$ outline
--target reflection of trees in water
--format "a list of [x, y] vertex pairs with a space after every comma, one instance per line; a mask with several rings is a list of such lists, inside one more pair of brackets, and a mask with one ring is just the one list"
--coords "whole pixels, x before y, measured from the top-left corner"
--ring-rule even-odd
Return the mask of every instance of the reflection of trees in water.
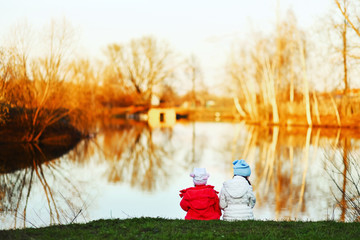
[[186, 154], [183, 159], [183, 162], [178, 164], [182, 164], [182, 167], [186, 168], [190, 167], [190, 169], [193, 169], [193, 167], [198, 167], [199, 160], [201, 159], [205, 148], [206, 148], [207, 139], [207, 136], [199, 133], [197, 128], [197, 124], [194, 120], [191, 124], [192, 133], [191, 134], [191, 145], [190, 143], [186, 141], [181, 143], [179, 141], [177, 144], [179, 149], [180, 148], [186, 150]]
[[[68, 147], [61, 146], [55, 150], [45, 150], [38, 145], [34, 144], [21, 144], [17, 145], [2, 145], [0, 157], [1, 161], [0, 190], [0, 205], [1, 213], [5, 218], [14, 217], [14, 228], [18, 227], [18, 220], [22, 221], [23, 228], [28, 224], [37, 226], [37, 220], [41, 221], [44, 225], [60, 223], [68, 223], [75, 219], [80, 210], [84, 204], [79, 193], [70, 178], [66, 177], [60, 168], [57, 160], [50, 161], [52, 157], [57, 156], [65, 149], [69, 150]], [[38, 219], [29, 220], [27, 212], [29, 208], [33, 210], [39, 206], [29, 206], [30, 198], [40, 197], [41, 192], [36, 192], [39, 186], [46, 199], [48, 219], [44, 219], [44, 215], [38, 215]], [[53, 191], [51, 186], [55, 183], [60, 183], [64, 188], [60, 191], [60, 186], [56, 186], [57, 192]], [[67, 208], [59, 207], [59, 201], [66, 201]], [[70, 190], [71, 194], [70, 198], [65, 198], [62, 194]]]
[[87, 162], [97, 151], [100, 148], [94, 140], [95, 139], [91, 138], [89, 139], [85, 139], [83, 140], [79, 143], [77, 145], [72, 151], [67, 154], [67, 158], [72, 161], [77, 163], [78, 164], [83, 164]]
[[[104, 160], [109, 164], [107, 174], [109, 182], [129, 182], [132, 187], [139, 187], [143, 190], [150, 191], [154, 190], [160, 183], [163, 184], [167, 182], [168, 172], [168, 164], [171, 164], [167, 160], [173, 158], [173, 148], [171, 143], [172, 129], [168, 128], [152, 130], [147, 124], [138, 123], [130, 125], [123, 124], [108, 126], [103, 131], [103, 144], [98, 144], [103, 147]], [[102, 140], [99, 137], [97, 141]]]
[[307, 198], [304, 197], [308, 182], [310, 182], [307, 177], [310, 164], [316, 159], [319, 143], [321, 130], [309, 128], [296, 128], [264, 127], [251, 125], [249, 126], [245, 125], [248, 131], [248, 135], [242, 148], [239, 146], [236, 139], [234, 139], [233, 155], [236, 159], [237, 155], [245, 159], [254, 166], [254, 171], [256, 178], [253, 183], [257, 199], [257, 206], [261, 207], [269, 203], [275, 203], [275, 219], [284, 218], [294, 219], [298, 217], [299, 213], [306, 212], [306, 199], [310, 197], [311, 192], [307, 192]]
[[[261, 207], [269, 203], [274, 203], [276, 219], [282, 218], [297, 219], [300, 213], [304, 214], [307, 210], [307, 201], [316, 198], [316, 191], [326, 191], [328, 195], [328, 189], [321, 189], [319, 179], [322, 168], [315, 173], [311, 166], [317, 162], [319, 156], [318, 152], [318, 148], [324, 149], [325, 153], [334, 152], [324, 161], [325, 169], [330, 169], [333, 173], [332, 177], [335, 187], [338, 191], [335, 197], [337, 206], [340, 210], [339, 219], [343, 221], [352, 216], [353, 220], [355, 213], [359, 210], [354, 205], [359, 206], [359, 187], [353, 188], [360, 184], [359, 179], [360, 172], [358, 163], [355, 168], [354, 161], [359, 159], [355, 157], [349, 158], [349, 154], [356, 148], [356, 141], [350, 139], [356, 139], [356, 131], [349, 129], [299, 128], [264, 127], [252, 125], [239, 125], [247, 128], [247, 137], [243, 144], [239, 144], [239, 135], [235, 134], [232, 151], [233, 158], [241, 157], [245, 159], [254, 166], [254, 171], [256, 178], [253, 183], [257, 199], [257, 206]], [[335, 158], [334, 154], [338, 150], [341, 157]], [[336, 151], [333, 148], [327, 150], [327, 146], [336, 146]], [[357, 203], [352, 201], [357, 198]], [[311, 169], [313, 174], [309, 175]], [[337, 159], [336, 161], [330, 159]]]
[[351, 148], [351, 141], [346, 136], [334, 149], [330, 149], [331, 154], [327, 154], [325, 166], [333, 185], [331, 189], [335, 202], [334, 211], [336, 210], [340, 211], [339, 221], [360, 221], [360, 164], [359, 155], [354, 153], [356, 151]]
[[[199, 135], [196, 131], [195, 123], [192, 123], [192, 139], [190, 143], [187, 138], [177, 140], [176, 144], [172, 142], [173, 138], [173, 128], [150, 128], [146, 122], [140, 122], [115, 118], [107, 121], [100, 127], [101, 131], [94, 139], [80, 142], [74, 150], [68, 154], [68, 158], [77, 163], [84, 163], [95, 156], [95, 159], [106, 166], [106, 170], [105, 174], [109, 182], [118, 183], [129, 183], [133, 187], [138, 187], [143, 190], [150, 191], [155, 190], [160, 183], [163, 184], [167, 182], [169, 169], [175, 170], [179, 168], [187, 168], [197, 163], [200, 158], [206, 143], [205, 136]], [[183, 160], [176, 163], [177, 168], [173, 168], [174, 160], [175, 155]], [[182, 157], [179, 155], [186, 154]]]

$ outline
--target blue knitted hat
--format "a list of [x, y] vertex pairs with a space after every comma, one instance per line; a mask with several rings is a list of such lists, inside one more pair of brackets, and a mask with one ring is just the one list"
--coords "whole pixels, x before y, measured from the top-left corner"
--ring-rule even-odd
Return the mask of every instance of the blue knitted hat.
[[234, 175], [239, 176], [244, 176], [244, 177], [252, 175], [251, 174], [251, 170], [249, 165], [247, 164], [245, 160], [241, 159], [242, 160], [237, 160], [233, 161], [233, 163]]

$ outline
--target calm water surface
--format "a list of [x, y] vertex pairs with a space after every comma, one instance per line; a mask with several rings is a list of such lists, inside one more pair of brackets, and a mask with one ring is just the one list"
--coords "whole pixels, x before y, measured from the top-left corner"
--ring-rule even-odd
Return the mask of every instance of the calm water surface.
[[125, 124], [114, 121], [99, 127], [99, 133], [93, 139], [81, 142], [70, 151], [63, 146], [64, 153], [61, 157], [42, 146], [20, 146], [21, 151], [14, 147], [4, 146], [0, 160], [10, 159], [20, 161], [26, 158], [27, 163], [20, 164], [16, 167], [2, 166], [0, 176], [0, 229], [46, 226], [50, 224], [64, 224], [72, 222], [86, 222], [98, 219], [141, 217], [145, 216], [183, 219], [186, 213], [180, 208], [179, 190], [192, 186], [192, 178], [188, 176], [194, 167], [205, 167], [210, 174], [208, 184], [214, 185], [219, 192], [223, 182], [232, 177], [232, 160], [246, 158], [252, 169], [251, 181], [257, 198], [254, 214], [256, 219], [265, 220], [325, 220], [329, 219], [346, 220], [346, 207], [339, 205], [337, 199], [342, 199], [342, 193], [335, 188], [334, 180], [343, 187], [343, 175], [335, 174], [338, 169], [341, 174], [348, 160], [343, 157], [358, 150], [359, 142], [357, 138], [339, 129], [283, 128], [264, 128], [237, 123], [206, 122], [186, 123], [178, 123], [171, 128], [151, 128], [143, 124]]

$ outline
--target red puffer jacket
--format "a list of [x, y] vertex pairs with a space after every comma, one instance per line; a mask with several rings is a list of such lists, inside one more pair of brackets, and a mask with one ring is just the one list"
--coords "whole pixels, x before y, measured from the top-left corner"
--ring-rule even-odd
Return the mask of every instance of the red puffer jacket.
[[185, 217], [186, 220], [216, 220], [220, 219], [221, 214], [221, 210], [219, 204], [218, 191], [214, 190], [214, 186], [208, 185], [196, 185], [195, 187], [191, 187], [180, 191], [180, 196], [182, 199], [180, 205], [183, 210], [187, 211], [187, 215]]

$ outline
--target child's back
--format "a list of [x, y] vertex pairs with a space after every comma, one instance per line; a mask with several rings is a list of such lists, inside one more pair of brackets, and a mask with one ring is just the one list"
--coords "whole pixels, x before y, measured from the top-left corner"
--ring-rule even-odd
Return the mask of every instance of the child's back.
[[218, 191], [214, 190], [214, 186], [206, 185], [207, 180], [209, 176], [204, 168], [195, 168], [193, 173], [189, 175], [193, 177], [195, 187], [191, 187], [180, 191], [180, 196], [182, 199], [180, 205], [184, 211], [187, 211], [187, 215], [185, 217], [186, 220], [211, 220], [220, 219], [221, 213], [219, 204]]
[[220, 206], [223, 211], [223, 219], [231, 221], [234, 220], [247, 220], [254, 219], [253, 213], [253, 209], [256, 203], [256, 199], [250, 182], [248, 179], [251, 173], [250, 167], [242, 158], [241, 160], [235, 160], [233, 163], [234, 172], [234, 176], [232, 179], [225, 182], [224, 183], [220, 193]]

